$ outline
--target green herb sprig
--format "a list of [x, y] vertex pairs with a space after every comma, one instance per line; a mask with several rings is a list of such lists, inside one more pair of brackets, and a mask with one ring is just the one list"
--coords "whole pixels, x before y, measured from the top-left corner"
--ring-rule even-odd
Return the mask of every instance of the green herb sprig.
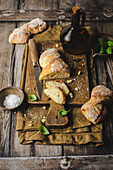
[[46, 127], [44, 126], [38, 126], [38, 129], [41, 134], [45, 135], [49, 135], [50, 133]]
[[37, 100], [37, 96], [33, 94], [30, 94], [29, 97], [29, 99], [33, 100], [31, 101], [36, 101]]
[[58, 113], [59, 116], [66, 116], [67, 114], [70, 110], [67, 111], [63, 109], [61, 110], [59, 110]]
[[111, 41], [107, 41], [106, 39], [102, 38], [98, 38], [97, 42], [94, 47], [95, 52], [97, 53], [104, 54], [111, 54], [112, 53], [113, 41], [109, 40]]

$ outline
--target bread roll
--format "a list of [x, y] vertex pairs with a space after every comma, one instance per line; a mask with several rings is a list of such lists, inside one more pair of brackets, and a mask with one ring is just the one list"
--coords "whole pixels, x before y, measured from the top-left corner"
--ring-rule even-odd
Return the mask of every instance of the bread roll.
[[51, 88], [44, 89], [44, 93], [55, 102], [59, 104], [65, 104], [66, 100], [64, 93], [62, 92], [63, 91], [56, 87], [49, 87]]
[[57, 50], [58, 49], [52, 48], [50, 49], [49, 49], [43, 52], [41, 55], [39, 60], [40, 66], [44, 68], [45, 67], [52, 62], [55, 58], [59, 58], [60, 56], [60, 55]]
[[33, 34], [37, 34], [37, 33], [41, 32], [46, 29], [47, 25], [46, 22], [45, 22], [41, 19], [37, 18], [29, 22], [28, 23], [23, 25], [24, 26], [21, 26], [25, 28]]
[[87, 102], [81, 107], [81, 111], [88, 120], [95, 124], [99, 123], [104, 117], [106, 114], [107, 113], [105, 105], [102, 104], [97, 102], [97, 101], [92, 99]]
[[107, 103], [113, 100], [113, 91], [106, 87], [107, 86], [101, 85], [97, 85], [99, 86], [94, 87], [91, 93], [91, 99], [95, 99], [96, 100], [100, 103]]
[[52, 87], [57, 87], [61, 89], [65, 95], [68, 95], [70, 91], [68, 90], [70, 89], [66, 86], [67, 85], [60, 80], [52, 80], [54, 81], [50, 81], [46, 82], [46, 86], [47, 88]]
[[10, 34], [9, 38], [9, 42], [14, 44], [18, 43], [16, 44], [25, 44], [28, 40], [30, 38], [31, 34], [26, 28], [17, 28], [16, 30], [15, 28], [12, 34]]
[[43, 68], [39, 78], [40, 80], [45, 79], [49, 79], [64, 78], [69, 78], [70, 76], [70, 70], [67, 64], [60, 58], [57, 58], [53, 60], [52, 63], [47, 64], [46, 67]]

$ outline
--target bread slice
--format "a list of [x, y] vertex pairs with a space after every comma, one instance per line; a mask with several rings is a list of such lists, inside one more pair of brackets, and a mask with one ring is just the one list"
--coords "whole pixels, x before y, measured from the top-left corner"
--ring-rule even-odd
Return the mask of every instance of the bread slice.
[[56, 87], [50, 87], [46, 89], [44, 89], [44, 93], [55, 102], [59, 104], [65, 104], [66, 100], [66, 98], [64, 94], [61, 89], [60, 89]]
[[70, 91], [68, 90], [70, 89], [66, 86], [67, 85], [60, 80], [52, 80], [54, 81], [50, 81], [46, 82], [46, 86], [47, 88], [52, 87], [57, 87], [61, 89], [65, 95], [68, 95]]
[[47, 66], [43, 68], [39, 78], [40, 80], [44, 79], [43, 80], [51, 79], [64, 78], [69, 78], [70, 76], [70, 69], [68, 65], [60, 58], [55, 58], [52, 63], [48, 64]]

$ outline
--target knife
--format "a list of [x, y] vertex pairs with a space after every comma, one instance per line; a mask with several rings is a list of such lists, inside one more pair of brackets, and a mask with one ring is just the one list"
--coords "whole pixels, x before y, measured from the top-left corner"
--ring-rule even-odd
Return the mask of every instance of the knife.
[[37, 89], [39, 98], [40, 101], [42, 97], [42, 85], [40, 81], [39, 82], [39, 78], [41, 71], [41, 70], [38, 60], [39, 60], [38, 56], [38, 52], [35, 40], [34, 39], [30, 39], [29, 42], [29, 50], [32, 62], [33, 62], [33, 65], [35, 77]]

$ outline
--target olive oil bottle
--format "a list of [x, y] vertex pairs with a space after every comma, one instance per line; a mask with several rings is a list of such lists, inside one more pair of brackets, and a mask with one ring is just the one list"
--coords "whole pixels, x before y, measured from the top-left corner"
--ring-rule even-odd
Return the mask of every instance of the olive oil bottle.
[[[80, 7], [76, 6], [75, 5], [72, 9], [72, 20], [71, 24], [65, 27], [64, 28], [62, 31], [60, 35], [60, 40], [61, 38], [62, 45], [65, 51], [71, 54], [78, 54], [85, 53], [87, 51], [88, 47], [89, 34], [87, 30], [84, 26], [85, 22], [85, 13], [80, 11]], [[80, 17], [82, 21], [81, 20], [81, 25], [80, 22]]]

